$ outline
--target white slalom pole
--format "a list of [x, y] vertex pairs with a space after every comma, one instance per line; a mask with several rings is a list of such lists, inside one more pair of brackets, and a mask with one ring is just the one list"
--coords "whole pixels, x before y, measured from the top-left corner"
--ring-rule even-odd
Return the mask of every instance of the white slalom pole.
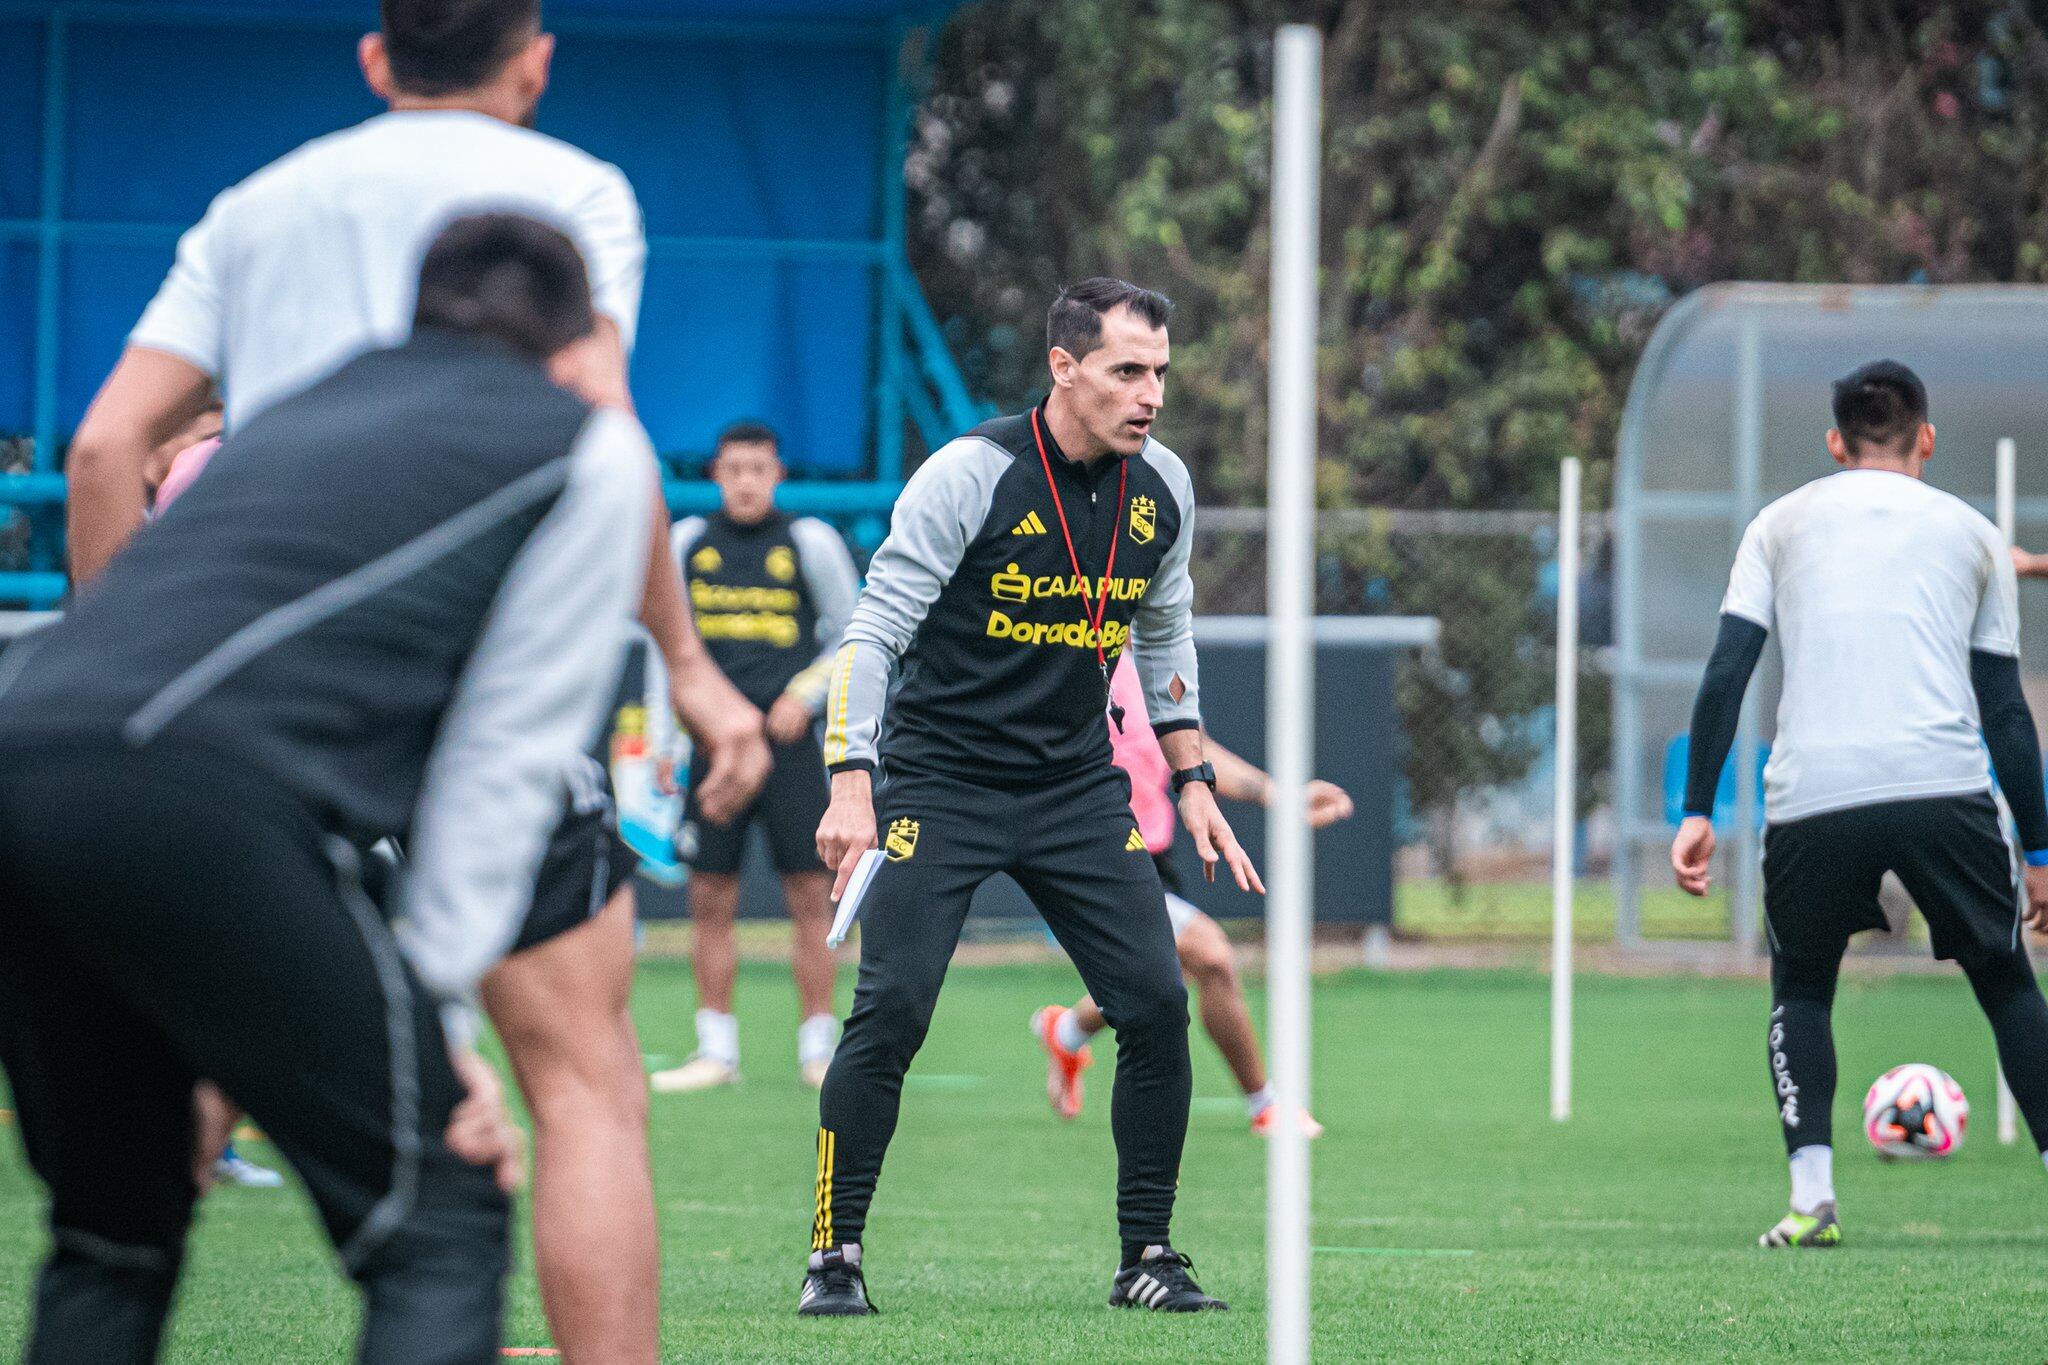
[[[1999, 438], [1995, 448], [1995, 506], [1997, 527], [2008, 549], [2016, 542], [2016, 441], [2012, 438]], [[1997, 1140], [2004, 1145], [2013, 1145], [2017, 1140], [2017, 1112], [2016, 1101], [2001, 1065], [1997, 1069], [1997, 1097], [1996, 1126]]]
[[1313, 584], [1320, 169], [1321, 35], [1313, 26], [1287, 25], [1277, 30], [1275, 64], [1269, 431], [1267, 753], [1274, 784], [1267, 820], [1268, 948], [1268, 1025], [1277, 1117], [1268, 1160], [1268, 1360], [1274, 1365], [1299, 1365], [1310, 1358], [1309, 1146], [1299, 1120], [1308, 1100], [1310, 1044], [1309, 967], [1313, 870], [1305, 807], [1313, 716]]
[[1578, 585], [1580, 560], [1581, 467], [1578, 457], [1566, 457], [1560, 467], [1555, 705], [1553, 866], [1552, 870], [1553, 930], [1551, 970], [1551, 1117], [1559, 1123], [1570, 1118], [1572, 1093], [1572, 976], [1577, 734]]

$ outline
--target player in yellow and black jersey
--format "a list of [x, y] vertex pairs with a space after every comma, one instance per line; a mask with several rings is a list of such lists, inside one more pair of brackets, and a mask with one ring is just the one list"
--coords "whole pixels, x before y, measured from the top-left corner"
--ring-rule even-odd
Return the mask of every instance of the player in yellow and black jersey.
[[714, 661], [743, 694], [766, 713], [775, 767], [754, 804], [727, 826], [702, 821], [692, 804], [679, 840], [682, 857], [693, 868], [689, 896], [694, 929], [693, 964], [699, 998], [696, 1053], [688, 1062], [651, 1078], [656, 1091], [695, 1091], [739, 1080], [737, 1023], [733, 1014], [739, 874], [749, 829], [758, 821], [766, 833], [793, 925], [793, 968], [801, 1004], [798, 1047], [801, 1075], [813, 1088], [821, 1084], [835, 1044], [832, 957], [824, 942], [830, 925], [830, 878], [815, 850], [814, 831], [827, 806], [826, 775], [814, 725], [823, 703], [836, 645], [851, 613], [858, 587], [853, 561], [840, 534], [819, 519], [789, 517], [773, 505], [784, 472], [774, 431], [758, 423], [740, 423], [722, 434], [710, 472], [721, 491], [721, 511], [677, 523], [672, 541], [699, 630]]

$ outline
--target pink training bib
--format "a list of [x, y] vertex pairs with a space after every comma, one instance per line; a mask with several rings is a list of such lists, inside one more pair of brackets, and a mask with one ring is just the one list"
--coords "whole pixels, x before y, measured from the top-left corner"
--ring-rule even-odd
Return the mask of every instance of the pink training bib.
[[216, 437], [192, 445], [179, 452], [173, 459], [170, 469], [157, 491], [153, 510], [158, 516], [192, 484], [221, 445], [221, 440]]
[[1113, 722], [1109, 725], [1115, 764], [1124, 769], [1131, 781], [1133, 813], [1148, 852], [1163, 853], [1173, 843], [1176, 817], [1168, 789], [1172, 772], [1149, 720], [1142, 685], [1127, 650], [1112, 673], [1111, 696], [1126, 712], [1121, 733]]

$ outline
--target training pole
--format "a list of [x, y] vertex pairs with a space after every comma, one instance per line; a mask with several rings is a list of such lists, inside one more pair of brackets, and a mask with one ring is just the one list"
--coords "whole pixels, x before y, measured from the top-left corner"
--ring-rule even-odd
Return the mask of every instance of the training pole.
[[[1995, 448], [1995, 504], [1997, 528], [2008, 549], [2016, 543], [2016, 441], [2012, 438], [1999, 438]], [[1997, 1069], [1996, 1135], [2002, 1145], [2011, 1145], [2017, 1141], [2017, 1106], [2001, 1064]]]
[[1321, 43], [1317, 28], [1290, 24], [1277, 32], [1275, 62], [1269, 429], [1267, 724], [1268, 760], [1274, 783], [1267, 819], [1268, 1017], [1276, 1111], [1268, 1164], [1268, 1358], [1272, 1365], [1296, 1365], [1309, 1359], [1309, 1155], [1299, 1119], [1308, 1100], [1310, 1040], [1308, 993], [1313, 861], [1304, 807], [1313, 717], [1313, 590]]
[[1571, 1116], [1572, 1076], [1573, 895], [1574, 891], [1577, 728], [1578, 595], [1580, 562], [1581, 466], [1577, 457], [1566, 457], [1560, 467], [1555, 697], [1554, 794], [1552, 891], [1553, 923], [1551, 974], [1551, 1118], [1562, 1123]]

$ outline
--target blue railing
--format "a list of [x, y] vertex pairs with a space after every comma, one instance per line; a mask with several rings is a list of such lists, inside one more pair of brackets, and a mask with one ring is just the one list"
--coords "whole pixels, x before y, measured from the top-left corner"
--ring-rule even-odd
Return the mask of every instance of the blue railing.
[[[864, 549], [872, 549], [886, 530], [887, 512], [913, 459], [972, 425], [990, 411], [972, 398], [908, 263], [901, 175], [919, 74], [914, 61], [899, 61], [885, 87], [882, 214], [875, 237], [850, 240], [740, 239], [654, 235], [650, 254], [695, 259], [838, 261], [870, 266], [876, 282], [878, 342], [868, 424], [873, 433], [871, 474], [863, 481], [791, 483], [780, 499], [791, 510], [833, 519]], [[75, 243], [169, 242], [181, 229], [175, 224], [78, 221], [64, 216], [63, 197], [67, 160], [68, 31], [74, 21], [346, 26], [356, 21], [344, 9], [303, 9], [282, 0], [275, 11], [194, 3], [166, 10], [144, 3], [103, 3], [98, 0], [0, 0], [0, 15], [44, 20], [40, 187], [32, 216], [0, 218], [0, 240], [38, 244], [32, 433], [15, 473], [0, 473], [0, 543], [27, 528], [26, 570], [0, 573], [0, 605], [50, 606], [68, 589], [62, 569], [65, 484], [61, 474], [57, 360], [62, 293], [58, 270], [61, 247]], [[954, 0], [906, 4], [888, 21], [819, 22], [642, 20], [564, 16], [552, 26], [569, 31], [638, 32], [785, 43], [876, 43], [893, 54], [929, 53], [929, 45], [905, 45], [911, 30], [941, 22]], [[674, 479], [665, 484], [669, 502], [678, 514], [715, 506], [715, 490], [703, 480]]]
[[[780, 491], [778, 502], [788, 512], [822, 517], [836, 523], [863, 553], [871, 552], [886, 532], [888, 512], [900, 490], [907, 453], [902, 419], [906, 416], [920, 446], [928, 453], [992, 413], [993, 408], [972, 398], [923, 292], [908, 265], [898, 262], [884, 267], [884, 310], [895, 313], [900, 350], [878, 367], [878, 390], [896, 384], [895, 393], [880, 392], [876, 407], [883, 420], [894, 420], [896, 432], [877, 431], [877, 477], [861, 481], [793, 481]], [[55, 605], [69, 589], [66, 575], [53, 569], [67, 483], [60, 472], [0, 474], [0, 529], [10, 514], [30, 516], [40, 535], [42, 565], [27, 571], [0, 571], [0, 602], [39, 608]], [[703, 514], [718, 506], [717, 488], [707, 480], [672, 478], [664, 483], [669, 506], [676, 515]]]

